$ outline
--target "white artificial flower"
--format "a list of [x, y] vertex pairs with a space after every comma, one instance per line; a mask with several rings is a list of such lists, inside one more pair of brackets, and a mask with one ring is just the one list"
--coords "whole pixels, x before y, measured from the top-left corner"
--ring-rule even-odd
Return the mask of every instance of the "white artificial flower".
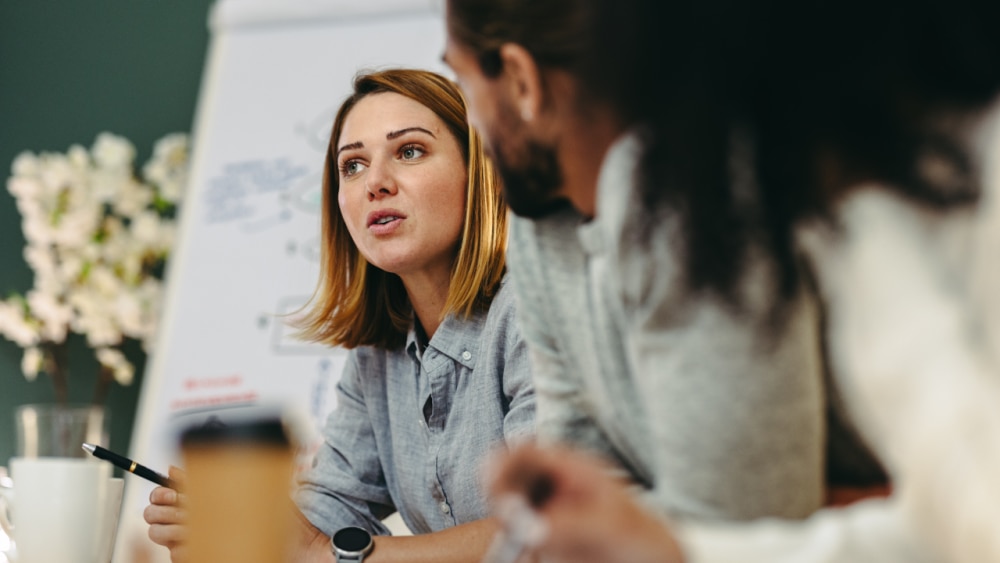
[[186, 169], [187, 167], [189, 151], [189, 136], [185, 133], [176, 132], [165, 135], [154, 143], [153, 156], [150, 163], [164, 163], [169, 170], [174, 171]]
[[[76, 283], [83, 271], [86, 263], [78, 252], [66, 252], [61, 254], [57, 271], [57, 278], [64, 288], [65, 287]], [[38, 271], [36, 268], [36, 277]]]
[[81, 247], [86, 245], [91, 241], [101, 219], [97, 211], [92, 208], [80, 208], [64, 214], [53, 230], [53, 243], [68, 247]]
[[134, 244], [129, 240], [127, 232], [120, 234], [109, 234], [105, 239], [102, 244], [96, 245], [98, 251], [96, 260], [103, 263], [117, 265], [121, 263], [125, 257], [132, 253]]
[[122, 281], [117, 277], [112, 269], [104, 265], [97, 264], [92, 267], [89, 273], [88, 278], [89, 285], [98, 291], [100, 295], [107, 296], [116, 296], [122, 289]]
[[30, 243], [42, 245], [50, 244], [53, 236], [51, 222], [51, 211], [42, 206], [37, 200], [25, 199], [16, 200], [18, 209], [22, 216], [22, 231], [26, 240]]
[[161, 138], [154, 147], [153, 155], [143, 168], [143, 174], [147, 181], [153, 184], [158, 188], [160, 196], [167, 202], [176, 203], [181, 199], [187, 182], [189, 157], [189, 136], [182, 133], [174, 133]]
[[133, 285], [137, 283], [142, 274], [144, 253], [142, 253], [142, 249], [135, 246], [128, 247], [132, 252], [124, 253], [117, 262], [117, 265], [120, 269], [122, 281], [126, 284]]
[[95, 316], [99, 314], [103, 302], [92, 288], [86, 287], [78, 287], [69, 292], [66, 298], [67, 302], [76, 310], [77, 314], [74, 318], [72, 328], [76, 331], [78, 326], [76, 321], [80, 318]]
[[33, 244], [29, 241], [23, 251], [23, 255], [26, 262], [36, 274], [44, 276], [53, 275], [59, 267], [53, 254], [51, 247], [44, 245]]
[[128, 385], [134, 377], [134, 368], [116, 348], [125, 336], [140, 340], [145, 350], [150, 351], [162, 312], [162, 282], [153, 275], [172, 248], [176, 234], [174, 206], [180, 199], [188, 176], [188, 135], [170, 134], [157, 141], [152, 156], [143, 168], [144, 178], [137, 178], [134, 172], [135, 147], [125, 138], [102, 132], [89, 150], [75, 144], [65, 153], [22, 153], [15, 158], [7, 185], [21, 215], [21, 226], [26, 242], [22, 255], [34, 274], [33, 288], [24, 295], [0, 302], [0, 333], [26, 350], [21, 365], [27, 377], [34, 378], [44, 362], [41, 345], [64, 344], [69, 330], [84, 335], [120, 384]]
[[113, 369], [113, 377], [117, 383], [123, 386], [129, 386], [134, 380], [135, 367], [130, 363], [126, 363]]
[[155, 340], [163, 306], [163, 284], [155, 278], [147, 278], [134, 290], [144, 312], [143, 325], [139, 332], [144, 348], [147, 352], [151, 351]]
[[113, 216], [106, 217], [102, 226], [103, 230], [105, 233], [105, 241], [111, 241], [116, 239], [116, 238], [120, 240], [126, 234], [126, 228], [121, 218]]
[[143, 326], [143, 309], [138, 297], [134, 292], [125, 292], [118, 295], [114, 302], [113, 308], [115, 318], [123, 333], [131, 337], [134, 337], [142, 334]]
[[175, 204], [181, 200], [184, 194], [187, 184], [186, 178], [182, 181], [170, 182], [166, 182], [159, 184], [159, 192], [161, 197], [166, 201]]
[[84, 147], [78, 144], [73, 144], [67, 152], [67, 156], [71, 164], [78, 169], [86, 169], [90, 167], [91, 160], [90, 159], [90, 155]]
[[93, 178], [89, 173], [85, 173], [88, 179], [65, 190], [59, 196], [59, 207], [60, 215], [67, 214], [84, 213], [100, 217], [104, 215], [106, 201], [99, 196], [97, 187], [93, 182]]
[[54, 324], [47, 322], [43, 322], [40, 333], [43, 338], [43, 340], [55, 343], [61, 343], [65, 341], [69, 331], [69, 324]]
[[135, 291], [140, 300], [148, 305], [161, 303], [163, 295], [163, 283], [158, 279], [150, 277], [145, 279], [137, 287]]
[[40, 218], [26, 215], [23, 219], [22, 224], [22, 231], [27, 241], [31, 244], [43, 246], [48, 245], [52, 243], [54, 233], [50, 225]]
[[54, 272], [49, 273], [43, 272], [38, 272], [35, 276], [33, 287], [35, 290], [47, 293], [61, 294], [66, 290], [66, 286], [58, 273]]
[[98, 167], [112, 169], [131, 169], [135, 156], [135, 149], [131, 142], [123, 137], [106, 132], [102, 132], [98, 136], [91, 150], [94, 160]]
[[15, 176], [32, 176], [38, 174], [39, 164], [39, 160], [37, 156], [29, 151], [24, 151], [16, 156], [12, 164], [12, 171]]
[[99, 262], [113, 268], [116, 276], [125, 283], [131, 284], [135, 277], [142, 274], [141, 269], [141, 261], [135, 264], [133, 256], [136, 252], [136, 245], [132, 244], [127, 240], [122, 237], [117, 240], [111, 241], [102, 248], [101, 256]]
[[42, 323], [41, 332], [45, 340], [57, 343], [64, 341], [66, 336], [69, 324], [74, 316], [72, 308], [63, 303], [52, 293], [33, 290], [28, 292], [26, 299], [32, 314]]
[[40, 341], [39, 331], [24, 314], [23, 305], [17, 301], [6, 300], [8, 301], [0, 301], [0, 333], [23, 348], [34, 346]]
[[117, 363], [124, 359], [123, 354], [118, 350], [105, 347], [95, 350], [95, 355], [100, 364], [108, 367], [112, 367]]
[[57, 154], [49, 154], [42, 160], [43, 164], [40, 170], [39, 178], [41, 182], [40, 186], [44, 195], [50, 195], [57, 194], [61, 191], [80, 182], [79, 172], [72, 164], [66, 156]]
[[87, 245], [74, 248], [73, 251], [77, 253], [81, 259], [88, 263], [98, 262], [101, 258], [102, 254], [102, 245], [97, 242], [98, 241], [91, 240]]
[[134, 378], [134, 368], [132, 365], [120, 350], [109, 348], [99, 348], [96, 352], [96, 356], [100, 364], [112, 370], [112, 374], [116, 382], [124, 386], [130, 385]]
[[146, 311], [148, 316], [158, 317], [161, 308], [163, 304], [164, 294], [164, 286], [162, 282], [154, 278], [148, 278], [135, 288], [135, 293], [142, 306], [144, 311]]
[[113, 208], [115, 213], [122, 217], [133, 218], [148, 208], [153, 201], [154, 196], [153, 191], [150, 187], [131, 178], [128, 182], [123, 182], [120, 187], [120, 190], [113, 204]]
[[160, 229], [161, 221], [160, 217], [157, 213], [150, 211], [144, 211], [133, 218], [131, 226], [132, 235], [137, 243], [150, 247], [157, 248], [160, 238]]
[[120, 344], [123, 336], [118, 328], [107, 315], [103, 315], [83, 316], [79, 316], [76, 320], [74, 330], [84, 334], [90, 346], [95, 348], [105, 346], [111, 346]]
[[8, 178], [7, 183], [8, 192], [17, 199], [34, 200], [40, 196], [43, 188], [39, 180], [35, 176], [20, 175]]
[[29, 381], [34, 381], [37, 377], [38, 373], [42, 367], [43, 359], [43, 355], [40, 349], [34, 346], [26, 347], [22, 357], [21, 368], [25, 378]]
[[124, 175], [118, 170], [98, 169], [92, 170], [89, 174], [89, 183], [90, 185], [89, 196], [93, 199], [103, 204], [113, 204], [123, 190], [123, 184], [132, 178]]
[[46, 206], [37, 197], [18, 197], [16, 200], [17, 207], [22, 216], [23, 220], [32, 220], [46, 223], [47, 225], [51, 220], [51, 210]]

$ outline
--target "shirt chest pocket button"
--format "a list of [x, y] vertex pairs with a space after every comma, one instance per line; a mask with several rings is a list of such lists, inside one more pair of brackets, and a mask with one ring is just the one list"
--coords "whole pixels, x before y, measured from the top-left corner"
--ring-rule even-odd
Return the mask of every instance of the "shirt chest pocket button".
[[464, 351], [462, 354], [462, 358], [467, 361], [471, 359], [472, 355], [469, 351]]

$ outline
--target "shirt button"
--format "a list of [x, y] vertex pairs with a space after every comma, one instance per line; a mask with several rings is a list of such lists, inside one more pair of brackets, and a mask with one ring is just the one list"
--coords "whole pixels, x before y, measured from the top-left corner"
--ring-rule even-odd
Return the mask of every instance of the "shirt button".
[[450, 506], [445, 502], [441, 502], [439, 506], [442, 513], [446, 515], [450, 514], [451, 510], [450, 511]]
[[471, 359], [472, 355], [469, 351], [464, 351], [462, 354], [462, 358], [467, 361]]

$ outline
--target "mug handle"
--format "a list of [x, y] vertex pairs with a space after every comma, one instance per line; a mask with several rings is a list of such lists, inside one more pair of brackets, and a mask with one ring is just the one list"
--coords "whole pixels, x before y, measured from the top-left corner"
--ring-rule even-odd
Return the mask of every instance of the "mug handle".
[[14, 494], [13, 482], [7, 473], [6, 468], [0, 466], [0, 527], [8, 538], [13, 538], [14, 527], [10, 520], [9, 511], [9, 506], [13, 500]]

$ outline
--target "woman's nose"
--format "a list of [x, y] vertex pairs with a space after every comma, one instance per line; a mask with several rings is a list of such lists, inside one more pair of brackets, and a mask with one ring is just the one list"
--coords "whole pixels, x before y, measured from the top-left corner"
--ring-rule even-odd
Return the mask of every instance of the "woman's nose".
[[391, 172], [385, 165], [372, 163], [367, 172], [365, 180], [365, 184], [369, 199], [372, 200], [378, 199], [386, 196], [393, 195], [397, 192], [397, 188], [395, 180]]

